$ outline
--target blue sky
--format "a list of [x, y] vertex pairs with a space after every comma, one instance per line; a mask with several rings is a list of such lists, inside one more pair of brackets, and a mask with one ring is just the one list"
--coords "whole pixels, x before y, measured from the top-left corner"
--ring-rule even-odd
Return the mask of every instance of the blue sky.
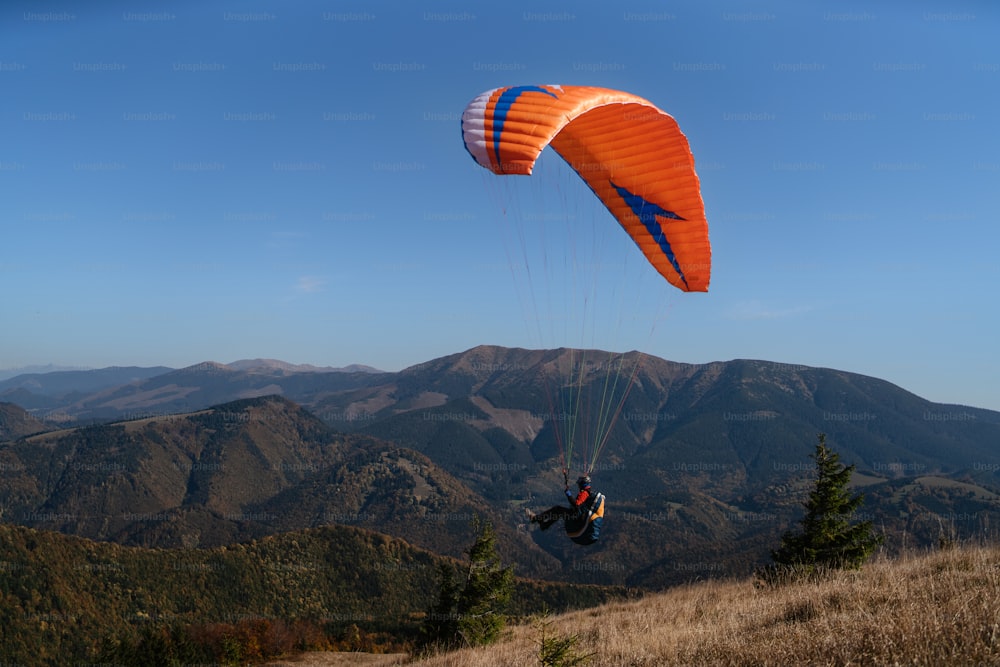
[[[1000, 283], [1000, 7], [990, 2], [509, 2], [484, 5], [408, 2], [175, 2], [5, 3], [0, 13], [0, 286], [4, 294], [0, 369], [35, 364], [181, 366], [254, 357], [336, 366], [361, 362], [391, 371], [484, 343], [528, 347], [592, 344], [688, 362], [752, 358], [837, 368], [881, 377], [932, 400], [1000, 409], [997, 288]], [[458, 118], [473, 96], [496, 86], [533, 83], [598, 85], [639, 94], [677, 118], [694, 151], [713, 243], [713, 278], [708, 294], [687, 294], [659, 285], [607, 213], [547, 154], [537, 177], [504, 184], [474, 164], [462, 146]], [[580, 326], [537, 326], [551, 317], [553, 301], [574, 302], [581, 271], [561, 269], [584, 252], [565, 238], [596, 227], [601, 267]]]

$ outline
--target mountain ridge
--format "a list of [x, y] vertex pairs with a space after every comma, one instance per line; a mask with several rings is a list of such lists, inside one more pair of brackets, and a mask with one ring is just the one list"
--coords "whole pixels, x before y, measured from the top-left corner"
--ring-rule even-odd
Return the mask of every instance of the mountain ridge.
[[[352, 364], [342, 367], [322, 367], [309, 364], [295, 364], [275, 359], [243, 359], [229, 363], [206, 361], [180, 368], [160, 367], [134, 367], [112, 366], [100, 369], [79, 369], [27, 374], [0, 380], [0, 400], [22, 404], [17, 400], [11, 400], [9, 396], [14, 389], [34, 389], [33, 395], [51, 396], [60, 392], [83, 393], [139, 382], [174, 373], [187, 377], [210, 371], [261, 372], [265, 375], [334, 374], [349, 374], [369, 373], [375, 376], [415, 375], [451, 363], [456, 371], [465, 370], [477, 374], [523, 370], [525, 355], [538, 359], [551, 354], [564, 354], [573, 348], [559, 348], [547, 350], [505, 347], [496, 345], [478, 345], [467, 350], [411, 365], [399, 371], [386, 372], [364, 364]], [[576, 350], [587, 363], [594, 363], [592, 357], [612, 358], [639, 355], [655, 363], [683, 370], [700, 369], [706, 372], [734, 365], [745, 365], [779, 370], [783, 372], [820, 371], [843, 374], [855, 378], [871, 378], [908, 392], [905, 388], [873, 376], [821, 366], [813, 366], [750, 358], [739, 358], [702, 363], [676, 362], [635, 351], [615, 353], [592, 349]], [[955, 403], [935, 403], [944, 405], [997, 412], [989, 409]], [[113, 374], [131, 374], [127, 379], [113, 378]]]
[[241, 359], [224, 365], [234, 370], [279, 370], [289, 372], [318, 372], [322, 373], [333, 372], [364, 372], [381, 373], [382, 371], [371, 366], [360, 364], [350, 364], [344, 367], [318, 366], [310, 364], [295, 364], [275, 359], [254, 358], [256, 359]]
[[[1000, 413], [931, 403], [880, 379], [837, 371], [754, 360], [683, 365], [642, 354], [571, 350], [534, 350], [482, 346], [392, 373], [247, 373], [216, 365], [199, 365], [79, 400], [107, 405], [119, 400], [119, 421], [23, 437], [0, 447], [0, 461], [11, 482], [0, 505], [8, 508], [6, 520], [33, 517], [27, 524], [129, 543], [166, 546], [220, 543], [313, 526], [329, 520], [384, 531], [418, 544], [460, 552], [455, 532], [476, 513], [494, 519], [520, 568], [558, 580], [653, 587], [684, 580], [693, 572], [745, 574], [801, 514], [816, 434], [823, 431], [846, 463], [857, 465], [856, 482], [870, 498], [866, 510], [895, 535], [932, 545], [944, 531], [966, 536], [980, 534], [998, 509]], [[608, 528], [597, 546], [581, 551], [557, 531], [528, 533], [523, 510], [543, 508], [562, 501], [559, 451], [547, 392], [566, 369], [582, 369], [583, 385], [599, 383], [602, 372], [616, 363], [635, 370], [633, 384], [593, 475], [609, 500]], [[161, 398], [182, 398], [186, 413], [167, 412]], [[263, 393], [203, 407], [210, 398]], [[140, 520], [120, 521], [126, 511]]]

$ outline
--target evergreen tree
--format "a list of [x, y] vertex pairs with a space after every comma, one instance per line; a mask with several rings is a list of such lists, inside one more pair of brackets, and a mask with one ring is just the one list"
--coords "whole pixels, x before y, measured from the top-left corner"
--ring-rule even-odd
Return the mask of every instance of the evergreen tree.
[[539, 642], [539, 662], [542, 667], [574, 667], [587, 663], [596, 653], [585, 654], [579, 653], [577, 648], [580, 638], [578, 634], [566, 636], [553, 635], [549, 630], [553, 622], [547, 615], [538, 622], [541, 635]]
[[456, 574], [453, 566], [446, 563], [441, 563], [438, 570], [439, 587], [438, 598], [425, 619], [420, 629], [419, 646], [423, 649], [433, 646], [450, 644], [458, 634], [457, 609], [460, 589], [456, 581]]
[[472, 523], [476, 535], [473, 545], [465, 552], [471, 557], [465, 573], [464, 585], [460, 587], [452, 566], [443, 566], [439, 572], [440, 581], [438, 598], [422, 627], [420, 643], [423, 648], [435, 645], [444, 646], [474, 646], [488, 644], [498, 639], [505, 625], [504, 609], [513, 590], [514, 578], [512, 566], [503, 567], [496, 549], [496, 535], [490, 522], [480, 522], [478, 518]]
[[824, 569], [858, 569], [882, 542], [884, 537], [874, 532], [871, 520], [851, 524], [852, 517], [864, 501], [863, 494], [852, 495], [848, 487], [855, 465], [845, 466], [840, 463], [838, 454], [826, 446], [824, 434], [819, 434], [819, 441], [812, 457], [816, 463], [817, 473], [815, 486], [805, 504], [806, 514], [801, 523], [802, 529], [798, 533], [786, 532], [778, 549], [770, 552], [774, 563], [765, 576], [772, 579], [776, 574], [808, 575]]
[[505, 624], [504, 609], [510, 598], [514, 583], [513, 566], [503, 567], [496, 549], [496, 536], [492, 524], [487, 521], [481, 524], [477, 518], [473, 523], [477, 534], [474, 544], [467, 552], [470, 557], [464, 589], [459, 597], [457, 608], [458, 634], [465, 645], [482, 645], [491, 643], [499, 638]]

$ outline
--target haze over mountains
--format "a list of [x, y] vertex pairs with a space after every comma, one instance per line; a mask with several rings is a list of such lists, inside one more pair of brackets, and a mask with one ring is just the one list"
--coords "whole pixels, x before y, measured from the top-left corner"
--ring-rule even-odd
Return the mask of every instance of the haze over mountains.
[[[74, 394], [92, 392], [108, 388], [134, 383], [177, 370], [163, 366], [150, 367], [116, 366], [97, 369], [67, 368], [50, 365], [20, 369], [0, 370], [0, 396], [23, 396], [26, 401], [42, 401], [42, 397], [63, 397]], [[206, 364], [250, 373], [254, 372], [277, 373], [380, 372], [375, 368], [359, 364], [353, 364], [346, 367], [320, 367], [308, 364], [294, 364], [272, 359], [245, 359], [226, 364], [218, 364], [214, 362], [205, 362], [192, 367], [196, 368]]]
[[207, 363], [95, 388], [95, 379], [72, 375], [0, 387], [0, 400], [16, 403], [1, 410], [4, 521], [128, 544], [151, 546], [212, 546], [323, 525], [344, 524], [383, 532], [443, 554], [462, 555], [472, 515], [489, 516], [497, 525], [504, 551], [522, 574], [555, 580], [653, 586], [700, 577], [746, 573], [763, 560], [778, 538], [801, 514], [817, 432], [824, 432], [845, 463], [855, 463], [868, 500], [863, 511], [899, 542], [933, 543], [942, 536], [972, 536], [995, 530], [1000, 498], [1000, 412], [932, 403], [887, 382], [841, 371], [748, 360], [693, 365], [644, 356], [594, 475], [609, 500], [608, 530], [595, 547], [581, 550], [557, 532], [527, 532], [523, 510], [560, 502], [562, 482], [547, 390], [561, 369], [582, 359], [632, 363], [635, 356], [565, 350], [529, 350], [482, 346], [393, 373], [365, 370], [305, 372], [269, 362], [241, 368]]
[[[0, 400], [15, 403], [33, 412], [44, 415], [50, 420], [63, 422], [81, 419], [104, 419], [120, 417], [128, 413], [123, 410], [116, 411], [116, 403], [112, 401], [91, 416], [83, 406], [101, 400], [102, 392], [143, 384], [145, 381], [166, 376], [168, 387], [175, 372], [184, 379], [203, 371], [233, 371], [250, 376], [266, 376], [283, 377], [287, 375], [319, 373], [347, 373], [380, 372], [372, 367], [356, 364], [340, 368], [299, 365], [268, 359], [248, 359], [225, 364], [205, 362], [179, 370], [166, 367], [112, 367], [90, 370], [69, 370], [22, 374], [0, 381]], [[132, 406], [141, 410], [144, 403], [155, 404], [166, 402], [162, 391], [153, 396], [132, 401]], [[223, 401], [258, 394], [250, 387], [227, 394], [223, 391]], [[268, 385], [249, 381], [248, 387]]]
[[32, 365], [20, 367], [0, 369], [0, 381], [21, 375], [41, 374], [65, 371], [80, 371], [93, 370], [92, 368], [84, 367], [79, 367], [51, 364], [44, 364], [40, 365]]

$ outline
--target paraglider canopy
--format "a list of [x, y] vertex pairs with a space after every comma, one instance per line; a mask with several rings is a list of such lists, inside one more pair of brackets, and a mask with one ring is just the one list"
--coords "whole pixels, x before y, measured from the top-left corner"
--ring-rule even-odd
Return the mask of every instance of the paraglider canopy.
[[711, 252], [704, 206], [689, 144], [673, 118], [643, 98], [625, 92], [586, 86], [529, 85], [500, 88], [482, 93], [470, 102], [462, 116], [462, 131], [466, 149], [477, 163], [499, 175], [530, 175], [540, 152], [548, 145], [570, 164], [628, 233], [654, 267], [666, 280], [683, 291], [707, 291], [710, 278]]

